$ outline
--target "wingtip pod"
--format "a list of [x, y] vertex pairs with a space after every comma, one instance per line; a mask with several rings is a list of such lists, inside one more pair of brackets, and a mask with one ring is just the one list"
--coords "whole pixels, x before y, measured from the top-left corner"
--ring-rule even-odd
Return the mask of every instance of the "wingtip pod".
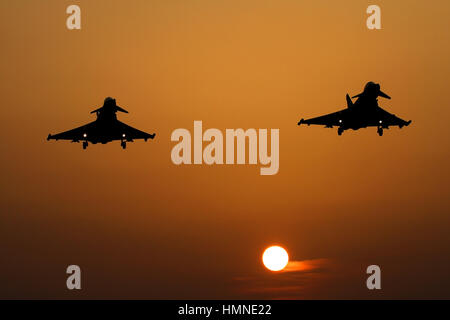
[[150, 137], [150, 139], [154, 139], [156, 135], [156, 133], [152, 133], [154, 134], [148, 134], [148, 137], [144, 138], [145, 143]]
[[404, 123], [405, 124], [400, 124], [399, 126], [400, 130], [403, 126], [409, 126], [411, 124], [412, 120], [410, 120]]
[[300, 125], [304, 123], [305, 121], [303, 117], [298, 123], [298, 125]]

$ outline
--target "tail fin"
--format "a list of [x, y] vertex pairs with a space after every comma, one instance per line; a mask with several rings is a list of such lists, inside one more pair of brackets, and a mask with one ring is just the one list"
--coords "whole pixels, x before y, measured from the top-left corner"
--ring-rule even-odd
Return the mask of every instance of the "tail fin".
[[348, 94], [346, 95], [347, 107], [349, 108], [353, 107], [353, 103], [349, 95]]

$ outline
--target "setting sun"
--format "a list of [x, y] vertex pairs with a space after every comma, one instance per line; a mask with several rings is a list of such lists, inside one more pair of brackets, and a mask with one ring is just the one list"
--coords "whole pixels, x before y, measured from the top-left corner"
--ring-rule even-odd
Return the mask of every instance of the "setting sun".
[[269, 270], [274, 271], [279, 271], [285, 268], [289, 260], [289, 257], [287, 251], [283, 248], [279, 246], [271, 246], [264, 251], [262, 259], [264, 264]]

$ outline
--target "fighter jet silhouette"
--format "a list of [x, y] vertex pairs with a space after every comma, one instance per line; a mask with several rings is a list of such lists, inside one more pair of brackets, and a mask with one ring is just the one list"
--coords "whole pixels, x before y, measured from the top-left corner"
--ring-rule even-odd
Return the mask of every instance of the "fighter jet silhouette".
[[346, 95], [347, 105], [347, 109], [342, 110], [322, 116], [305, 120], [301, 119], [297, 125], [305, 124], [310, 125], [323, 125], [327, 128], [331, 128], [338, 125], [338, 135], [342, 135], [343, 131], [350, 129], [356, 130], [372, 126], [378, 128], [377, 132], [381, 137], [383, 134], [383, 129], [387, 129], [391, 126], [398, 126], [399, 128], [410, 125], [411, 121], [405, 121], [386, 111], [378, 106], [378, 97], [392, 99], [380, 90], [380, 85], [373, 82], [368, 82], [365, 86], [363, 92], [352, 97], [358, 99], [353, 103], [348, 94]]
[[89, 142], [94, 144], [99, 143], [105, 144], [114, 140], [120, 140], [122, 148], [126, 149], [126, 142], [132, 142], [136, 139], [143, 139], [146, 141], [155, 137], [155, 133], [151, 134], [143, 132], [125, 124], [118, 120], [116, 114], [118, 111], [126, 113], [129, 112], [116, 105], [116, 100], [108, 96], [104, 101], [103, 106], [91, 112], [91, 113], [96, 113], [97, 119], [92, 122], [77, 128], [54, 135], [49, 134], [46, 140], [70, 140], [73, 142], [78, 142], [83, 141], [83, 150], [87, 147]]

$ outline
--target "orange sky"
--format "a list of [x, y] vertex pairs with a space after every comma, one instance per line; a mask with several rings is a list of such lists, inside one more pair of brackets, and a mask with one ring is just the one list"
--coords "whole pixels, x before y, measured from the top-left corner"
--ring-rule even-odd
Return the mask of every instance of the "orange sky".
[[[365, 26], [367, 1], [276, 1], [174, 0], [18, 1], [8, 0], [0, 2], [0, 30], [2, 42], [0, 73], [3, 124], [0, 128], [2, 178], [0, 184], [1, 298], [323, 298], [450, 298], [449, 179], [450, 110], [447, 95], [450, 66], [449, 1], [375, 1], [382, 9], [382, 30], [370, 31]], [[193, 120], [203, 120], [203, 128], [280, 128], [280, 172], [275, 176], [260, 176], [258, 166], [174, 166], [170, 159], [170, 133], [177, 128], [193, 129]], [[297, 126], [298, 119], [329, 113], [345, 107], [345, 94], [356, 95], [370, 79], [378, 83], [393, 100], [379, 100], [382, 107], [413, 124], [405, 129], [391, 128], [380, 139], [374, 128], [346, 132], [339, 137], [335, 129]], [[131, 114], [121, 114], [119, 119], [141, 130], [158, 134], [154, 141], [133, 143], [123, 152], [118, 143], [90, 146], [84, 152], [79, 144], [45, 141], [48, 134], [67, 130], [93, 120], [89, 112], [101, 105], [105, 96], [112, 96]], [[270, 275], [261, 264], [262, 249], [273, 243], [284, 245], [294, 260], [326, 259], [330, 263], [313, 274]], [[69, 292], [65, 287], [65, 268], [70, 264], [79, 264], [83, 274], [81, 292]], [[365, 268], [374, 263], [382, 268], [382, 292], [369, 292], [365, 287]], [[82, 30], [66, 30], [66, 6], [77, 2], [82, 9]]]

